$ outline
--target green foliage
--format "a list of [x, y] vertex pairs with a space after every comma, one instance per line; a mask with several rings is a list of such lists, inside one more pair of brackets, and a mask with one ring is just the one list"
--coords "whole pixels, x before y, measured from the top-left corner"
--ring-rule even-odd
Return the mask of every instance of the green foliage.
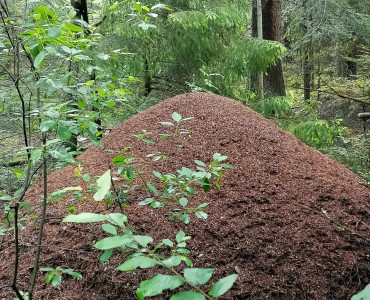
[[183, 129], [181, 127], [182, 122], [193, 119], [193, 117], [182, 118], [182, 117], [179, 113], [175, 112], [172, 114], [172, 118], [175, 122], [176, 123], [168, 122], [169, 121], [163, 122], [158, 122], [162, 125], [167, 126], [173, 126], [174, 128], [174, 132], [171, 134], [160, 134], [160, 138], [164, 138], [172, 136], [174, 137], [178, 135], [179, 134], [191, 134], [192, 132], [191, 130]]
[[324, 152], [339, 162], [344, 164], [348, 166], [352, 171], [358, 174], [366, 180], [370, 182], [370, 143], [369, 138], [367, 138], [362, 135], [346, 138], [342, 137], [340, 141], [335, 145], [328, 149], [324, 150]]
[[152, 94], [158, 92], [171, 95], [193, 90], [204, 90], [233, 95], [244, 93], [244, 88], [240, 88], [246, 75], [264, 70], [278, 58], [281, 57], [284, 47], [277, 43], [245, 38], [245, 29], [248, 25], [249, 11], [245, 0], [219, 1], [208, 2], [171, 0], [164, 5], [150, 0], [140, 4], [123, 1], [111, 11], [108, 21], [100, 29], [111, 37], [112, 43], [128, 52], [135, 53], [129, 58], [124, 58], [119, 63], [131, 74], [139, 74], [145, 85], [150, 86]]
[[342, 125], [342, 119], [326, 120], [319, 120], [317, 117], [317, 110], [320, 104], [313, 100], [307, 101], [303, 101], [292, 95], [288, 97], [278, 97], [268, 98], [261, 102], [252, 102], [251, 106], [267, 118], [271, 118], [283, 128], [310, 146], [317, 149], [326, 149], [334, 145], [345, 132], [347, 128]]
[[289, 97], [274, 97], [272, 98], [267, 98], [262, 101], [258, 101], [253, 107], [258, 111], [264, 116], [268, 118], [274, 117], [275, 118], [283, 118], [288, 116], [292, 114], [292, 106], [293, 102], [291, 98]]
[[[103, 262], [108, 261], [112, 255], [115, 248], [121, 253], [121, 250], [126, 249], [126, 255], [130, 253], [124, 263], [116, 268], [120, 271], [131, 271], [140, 268], [145, 269], [160, 266], [171, 271], [174, 275], [157, 274], [152, 278], [141, 282], [136, 292], [139, 299], [160, 295], [166, 290], [173, 290], [181, 286], [186, 283], [197, 291], [180, 292], [173, 295], [171, 299], [186, 299], [191, 296], [201, 299], [205, 299], [203, 291], [195, 287], [205, 284], [211, 279], [214, 269], [211, 268], [183, 268], [183, 276], [172, 268], [178, 266], [183, 262], [188, 266], [192, 267], [192, 263], [185, 255], [191, 252], [186, 248], [187, 242], [191, 237], [186, 235], [183, 231], [179, 231], [176, 235], [176, 243], [168, 239], [164, 239], [159, 243], [154, 246], [149, 246], [154, 241], [152, 237], [148, 236], [136, 235], [129, 229], [127, 217], [119, 213], [105, 215], [103, 214], [81, 213], [77, 215], [70, 215], [64, 218], [62, 222], [73, 222], [82, 223], [108, 221], [108, 223], [102, 224], [102, 229], [112, 236], [101, 239], [94, 244], [94, 247], [100, 250], [105, 250], [100, 259]], [[209, 295], [213, 297], [218, 297], [222, 295], [230, 289], [239, 275], [233, 274], [221, 279], [212, 286]], [[59, 273], [51, 269], [43, 269], [46, 271], [57, 273], [57, 275], [48, 274], [47, 279], [51, 280], [55, 275], [57, 285], [61, 282], [60, 271], [57, 267]], [[164, 248], [170, 248], [170, 256], [166, 259], [159, 251]]]
[[301, 123], [296, 126], [294, 130], [294, 134], [300, 139], [309, 145], [317, 149], [324, 149], [333, 145], [336, 141], [345, 131], [345, 127], [341, 126], [341, 121], [343, 121], [339, 119], [337, 120], [321, 120], [309, 121]]
[[47, 284], [52, 284], [53, 288], [57, 288], [60, 284], [62, 280], [62, 275], [65, 274], [69, 275], [77, 279], [82, 279], [82, 275], [80, 273], [76, 272], [72, 269], [64, 269], [60, 267], [55, 267], [57, 268], [41, 268], [41, 271], [46, 272], [45, 280]]
[[351, 300], [369, 300], [370, 298], [370, 284], [368, 284], [361, 292], [351, 297]]

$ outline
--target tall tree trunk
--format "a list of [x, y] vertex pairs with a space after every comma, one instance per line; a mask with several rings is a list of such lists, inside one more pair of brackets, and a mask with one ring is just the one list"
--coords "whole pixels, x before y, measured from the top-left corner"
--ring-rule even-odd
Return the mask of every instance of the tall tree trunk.
[[311, 73], [312, 71], [310, 65], [309, 51], [307, 48], [309, 47], [305, 46], [307, 47], [303, 47], [302, 52], [302, 66], [303, 78], [304, 96], [304, 100], [309, 100], [311, 97]]
[[[276, 41], [281, 42], [281, 9], [282, 0], [264, 0], [263, 3], [263, 38], [266, 40]], [[267, 74], [264, 78], [265, 88], [265, 92], [270, 96], [286, 96], [285, 86], [282, 68], [282, 64], [281, 60], [277, 60], [275, 65], [270, 66], [267, 70]]]
[[145, 55], [144, 62], [144, 96], [147, 97], [149, 96], [152, 90], [152, 78], [150, 72], [150, 68], [148, 59]]
[[75, 9], [76, 13], [75, 19], [81, 19], [85, 21], [87, 24], [89, 21], [88, 17], [87, 0], [71, 0], [71, 6]]
[[[71, 0], [71, 6], [75, 9], [76, 13], [76, 14], [75, 18], [81, 20], [86, 21], [84, 22], [89, 23], [88, 13], [87, 0]], [[98, 126], [98, 131], [102, 131], [102, 121], [100, 117], [94, 119], [95, 122]], [[91, 80], [95, 81], [96, 77], [95, 72], [93, 72], [90, 77]], [[98, 111], [97, 107], [92, 106], [92, 110], [94, 111]], [[100, 138], [103, 136], [101, 135], [98, 137]]]
[[[301, 48], [302, 60], [302, 74], [303, 80], [304, 96], [304, 100], [309, 100], [311, 97], [311, 90], [313, 82], [312, 83], [313, 77], [313, 68], [312, 59], [313, 55], [312, 44], [312, 39], [313, 38], [309, 37], [310, 41], [308, 42], [303, 41]], [[307, 16], [306, 13], [307, 9], [306, 5], [309, 5], [303, 0], [302, 1], [302, 13], [301, 24], [302, 34], [303, 40], [307, 39], [306, 35], [308, 31], [306, 22], [312, 22], [312, 15]]]
[[350, 50], [348, 54], [348, 58], [346, 62], [348, 67], [348, 79], [356, 79], [357, 73], [357, 66], [356, 59], [358, 58], [359, 54], [359, 40], [356, 36], [354, 32], [350, 47]]
[[[263, 32], [263, 38], [266, 40], [276, 41], [281, 42], [281, 0], [262, 0], [262, 10]], [[277, 60], [275, 64], [270, 66], [267, 70], [267, 75], [264, 76], [264, 88], [266, 95], [271, 96], [284, 96], [286, 95], [284, 79], [282, 68], [282, 64], [281, 60]], [[256, 0], [252, 0], [252, 18], [251, 22], [252, 34], [253, 37], [257, 37], [257, 4]], [[253, 84], [253, 77], [252, 82]]]
[[[263, 22], [262, 17], [263, 19], [262, 12], [262, 5], [261, 0], [257, 0], [257, 34], [259, 39], [263, 39]], [[264, 96], [264, 76], [262, 71], [258, 76], [258, 94], [259, 100], [263, 100]]]

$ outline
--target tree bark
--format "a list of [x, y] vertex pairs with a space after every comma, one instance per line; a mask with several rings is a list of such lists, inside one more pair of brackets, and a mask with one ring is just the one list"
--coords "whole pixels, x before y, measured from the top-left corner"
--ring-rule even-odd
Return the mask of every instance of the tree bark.
[[75, 9], [76, 13], [75, 19], [80, 19], [84, 20], [87, 24], [89, 22], [88, 15], [87, 4], [87, 0], [71, 0], [71, 4], [74, 9]]
[[[262, 0], [262, 10], [263, 32], [263, 38], [266, 40], [276, 41], [281, 42], [281, 0]], [[284, 96], [286, 95], [284, 78], [282, 68], [282, 64], [281, 60], [277, 60], [275, 64], [270, 66], [266, 71], [267, 75], [264, 76], [264, 88], [266, 96]], [[253, 37], [257, 37], [257, 4], [256, 0], [252, 0], [252, 18], [251, 22], [252, 34]]]
[[[281, 42], [281, 4], [282, 4], [281, 0], [264, 0], [263, 11], [263, 36], [265, 40], [268, 40]], [[275, 64], [270, 66], [267, 70], [267, 75], [264, 76], [265, 92], [270, 96], [285, 96], [286, 94], [281, 60], [277, 60]]]
[[[262, 4], [261, 0], [257, 0], [257, 34], [259, 39], [263, 39], [263, 22], [262, 17], [263, 19], [262, 10]], [[264, 96], [264, 76], [262, 71], [258, 76], [258, 94], [259, 100], [263, 100]]]

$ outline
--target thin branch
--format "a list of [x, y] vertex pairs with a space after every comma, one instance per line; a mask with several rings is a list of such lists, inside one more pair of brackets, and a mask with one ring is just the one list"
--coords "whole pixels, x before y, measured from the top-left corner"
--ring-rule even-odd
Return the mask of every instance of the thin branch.
[[370, 238], [360, 233], [355, 231], [348, 227], [340, 223], [336, 220], [330, 217], [329, 216], [327, 212], [325, 210], [321, 209], [321, 211], [316, 210], [309, 207], [303, 204], [299, 203], [298, 204], [298, 205], [315, 213], [325, 218], [329, 223], [333, 223], [339, 227], [353, 235], [355, 235], [363, 239], [368, 242], [370, 242]]
[[24, 300], [23, 296], [21, 295], [19, 290], [17, 286], [17, 282], [19, 263], [19, 240], [18, 229], [19, 231], [18, 224], [18, 219], [19, 205], [18, 203], [13, 207], [14, 211], [14, 228], [15, 252], [15, 256], [13, 272], [13, 277], [11, 286], [14, 291], [20, 300]]
[[[360, 103], [370, 105], [370, 102], [359, 99], [346, 96], [341, 94], [336, 91], [331, 87], [327, 86], [334, 92], [329, 92], [324, 90], [318, 89], [312, 89], [310, 88], [311, 91], [315, 91], [332, 95], [335, 95], [341, 98], [346, 99]], [[293, 86], [286, 86], [288, 87], [303, 90], [307, 89], [308, 88], [304, 88]]]
[[43, 194], [42, 211], [41, 218], [39, 226], [38, 236], [36, 248], [35, 258], [32, 275], [29, 288], [29, 299], [32, 300], [32, 296], [36, 281], [37, 276], [41, 250], [43, 231], [45, 222], [48, 191], [47, 190], [47, 168], [46, 159], [47, 161], [46, 152], [46, 136], [44, 132], [42, 137], [43, 141], [43, 178]]

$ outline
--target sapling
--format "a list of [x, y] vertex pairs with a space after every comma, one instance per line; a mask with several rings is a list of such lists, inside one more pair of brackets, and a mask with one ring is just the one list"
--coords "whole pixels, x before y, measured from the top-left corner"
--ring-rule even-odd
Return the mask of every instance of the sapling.
[[[105, 214], [85, 213], [81, 213], [77, 215], [70, 215], [64, 218], [62, 222], [86, 223], [103, 222], [102, 229], [111, 236], [101, 239], [94, 244], [94, 247], [104, 251], [100, 259], [103, 262], [108, 261], [113, 253], [114, 249], [126, 255], [126, 261], [116, 268], [120, 271], [131, 271], [139, 268], [144, 269], [159, 266], [171, 271], [172, 275], [158, 274], [151, 279], [142, 281], [136, 291], [137, 297], [141, 300], [145, 298], [160, 295], [166, 290], [173, 290], [186, 284], [192, 288], [188, 291], [181, 291], [171, 296], [170, 300], [191, 299], [214, 299], [224, 294], [232, 287], [238, 276], [237, 274], [232, 274], [221, 279], [212, 286], [208, 293], [198, 286], [207, 284], [214, 272], [214, 268], [194, 268], [190, 259], [185, 256], [191, 252], [187, 247], [187, 240], [192, 239], [180, 230], [176, 235], [175, 243], [169, 239], [164, 239], [159, 243], [154, 246], [149, 246], [154, 242], [153, 238], [149, 236], [137, 235], [129, 228], [127, 218], [124, 214], [116, 213]], [[171, 252], [170, 256], [166, 258], [162, 256], [162, 248], [170, 248]], [[180, 266], [183, 261], [187, 266], [180, 272], [174, 268]]]
[[162, 125], [169, 126], [174, 126], [175, 128], [173, 134], [160, 134], [161, 139], [162, 138], [165, 138], [171, 136], [176, 136], [180, 133], [181, 134], [191, 134], [192, 132], [191, 130], [181, 129], [181, 123], [188, 120], [193, 119], [193, 117], [182, 118], [182, 117], [179, 113], [175, 112], [172, 114], [172, 118], [175, 122], [176, 123], [168, 122], [158, 122]]
[[53, 268], [41, 268], [42, 273], [43, 272], [47, 272], [46, 277], [45, 275], [45, 280], [47, 284], [50, 284], [50, 282], [54, 289], [55, 288], [59, 286], [62, 280], [62, 274], [66, 274], [78, 279], [82, 279], [82, 275], [80, 273], [76, 272], [72, 269], [64, 269], [58, 266], [59, 267]]

